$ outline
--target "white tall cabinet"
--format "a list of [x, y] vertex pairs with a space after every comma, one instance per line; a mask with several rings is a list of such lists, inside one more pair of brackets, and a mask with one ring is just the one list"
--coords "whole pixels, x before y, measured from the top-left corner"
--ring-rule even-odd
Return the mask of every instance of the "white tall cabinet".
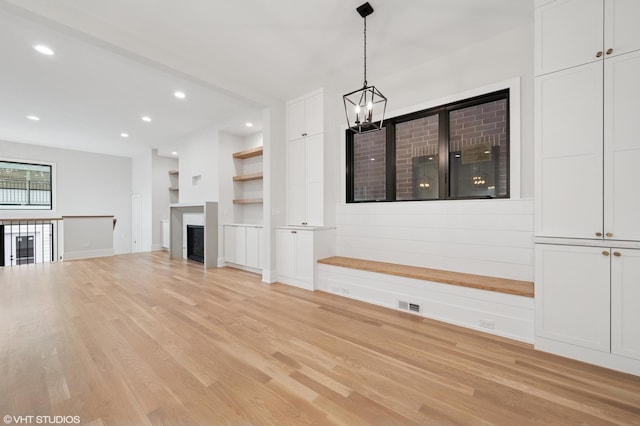
[[293, 100], [287, 103], [287, 127], [288, 131], [287, 152], [287, 225], [325, 226], [325, 211], [329, 206], [325, 204], [327, 197], [325, 193], [325, 179], [330, 179], [331, 169], [325, 159], [325, 152], [331, 149], [324, 131], [325, 121], [325, 100], [323, 91], [317, 91]]
[[535, 48], [536, 232], [536, 348], [640, 375], [640, 313], [640, 249], [640, 204], [640, 192], [635, 185], [640, 179], [640, 125], [636, 106], [640, 98], [640, 27], [635, 23], [640, 13], [640, 0], [546, 0], [537, 2]]
[[279, 227], [276, 232], [277, 266], [277, 281], [309, 290], [315, 290], [317, 260], [335, 254], [335, 230], [331, 225], [334, 220], [338, 189], [334, 184], [337, 180], [337, 158], [334, 140], [331, 136], [332, 121], [331, 108], [327, 107], [327, 94], [320, 89], [287, 102], [287, 131], [286, 186], [287, 191], [286, 226]]

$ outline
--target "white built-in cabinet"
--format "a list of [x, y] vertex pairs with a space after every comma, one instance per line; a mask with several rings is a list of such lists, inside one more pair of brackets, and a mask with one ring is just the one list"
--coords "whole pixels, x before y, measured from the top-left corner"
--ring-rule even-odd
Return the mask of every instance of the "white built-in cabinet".
[[640, 90], [637, 77], [640, 73], [640, 29], [628, 15], [640, 16], [640, 2], [633, 0], [557, 0], [536, 10], [536, 71], [536, 174], [538, 179], [536, 194], [536, 232], [538, 236], [617, 240], [640, 240], [640, 221], [635, 220], [635, 214], [640, 208], [640, 192], [633, 187], [640, 177], [640, 137], [640, 123], [636, 113]]
[[323, 134], [318, 135], [310, 136], [288, 142], [287, 162], [288, 166], [287, 180], [288, 184], [288, 199], [287, 210], [288, 223], [292, 225], [299, 225], [322, 226], [324, 209], [323, 202]]
[[324, 119], [323, 108], [324, 110], [324, 100], [322, 92], [313, 92], [313, 93], [291, 101], [287, 105], [287, 140], [294, 140], [323, 133]]
[[[537, 244], [536, 249], [536, 336], [543, 340], [542, 344], [552, 346], [554, 341], [569, 351], [574, 346], [613, 355], [619, 360], [633, 366], [632, 360], [640, 361], [640, 333], [637, 328], [640, 323], [640, 250], [608, 247], [576, 246]], [[640, 363], [636, 363], [634, 371], [640, 371]]]
[[276, 233], [277, 257], [276, 261], [277, 265], [278, 281], [287, 284], [309, 290], [315, 290], [317, 260], [334, 255], [335, 251], [335, 228], [289, 227], [278, 227]]
[[541, 75], [627, 53], [639, 49], [640, 37], [637, 30], [637, 21], [640, 14], [640, 3], [636, 0], [556, 0], [536, 9], [535, 16], [535, 74]]
[[313, 273], [314, 269], [313, 242], [313, 231], [309, 230], [291, 229], [278, 229], [277, 234], [277, 247], [279, 255], [277, 259], [277, 269], [279, 277], [279, 281], [285, 281], [289, 284], [308, 289], [313, 291]]
[[640, 283], [640, 194], [636, 184], [640, 179], [640, 125], [636, 106], [640, 97], [640, 27], [636, 22], [640, 12], [640, 0], [539, 0], [536, 10], [535, 61], [536, 222], [535, 281], [535, 348], [635, 374], [640, 374]]
[[224, 261], [235, 266], [244, 266], [253, 269], [262, 269], [263, 265], [263, 260], [262, 251], [263, 227], [259, 225], [231, 224], [226, 224], [224, 227]]
[[287, 224], [292, 225], [320, 226], [324, 225], [324, 193], [325, 145], [323, 128], [324, 124], [324, 98], [322, 92], [315, 92], [309, 95], [289, 102], [287, 106], [287, 126], [288, 130], [287, 153]]

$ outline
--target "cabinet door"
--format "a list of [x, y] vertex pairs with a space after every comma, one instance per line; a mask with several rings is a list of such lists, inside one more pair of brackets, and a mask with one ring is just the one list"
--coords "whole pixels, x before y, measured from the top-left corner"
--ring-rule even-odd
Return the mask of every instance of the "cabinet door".
[[277, 271], [278, 275], [294, 278], [295, 277], [296, 257], [296, 231], [284, 229], [277, 229]]
[[324, 208], [324, 196], [323, 177], [324, 179], [323, 167], [324, 163], [323, 158], [323, 135], [317, 135], [306, 138], [305, 145], [306, 149], [305, 158], [305, 192], [306, 196], [305, 205], [305, 221], [308, 225], [323, 226]]
[[289, 104], [287, 107], [287, 140], [294, 140], [303, 137], [303, 133], [305, 132], [305, 107], [304, 100], [302, 100], [297, 102]]
[[259, 263], [258, 268], [263, 269], [265, 264], [264, 255], [264, 246], [263, 248], [264, 240], [264, 232], [263, 228], [259, 228]]
[[[603, 16], [603, 0], [559, 0], [536, 9], [535, 14], [535, 74], [540, 75], [595, 61], [601, 60], [603, 55], [603, 33], [604, 29]], [[596, 55], [600, 51], [600, 58]]]
[[287, 159], [287, 198], [287, 220], [289, 225], [300, 225], [306, 222], [306, 156], [305, 139], [296, 140], [288, 142]]
[[313, 247], [314, 243], [314, 231], [297, 231], [296, 252], [296, 278], [302, 281], [313, 283], [314, 273], [314, 251]]
[[246, 265], [246, 227], [239, 226], [235, 228], [235, 263], [242, 265]]
[[559, 246], [538, 244], [536, 248], [535, 315], [535, 335], [571, 344], [606, 352], [610, 351], [610, 257], [602, 252], [609, 253], [606, 249], [591, 247]]
[[256, 268], [260, 268], [260, 234], [261, 228], [253, 227], [246, 227], [246, 266]]
[[224, 258], [226, 262], [232, 263], [236, 263], [236, 240], [235, 231], [236, 227], [232, 226], [224, 226]]
[[606, 57], [619, 55], [640, 49], [640, 28], [638, 25], [638, 17], [640, 17], [640, 1], [636, 0], [605, 0], [605, 37], [604, 48], [606, 53], [610, 49], [612, 49], [610, 54], [605, 54]]
[[614, 249], [611, 264], [611, 289], [612, 353], [640, 360], [640, 332], [637, 328], [640, 324], [640, 250], [620, 249]]
[[640, 51], [605, 60], [605, 132], [604, 155], [605, 191], [604, 228], [605, 236], [617, 240], [640, 240], [640, 191], [637, 185], [640, 180], [640, 120], [638, 116], [638, 101], [640, 97], [640, 85], [638, 81], [640, 74]]
[[543, 76], [536, 79], [536, 173], [537, 177], [536, 196], [536, 235], [579, 238], [592, 238], [601, 237], [603, 224], [602, 204], [603, 177], [603, 143], [602, 136], [603, 128], [602, 61]]
[[315, 135], [323, 133], [324, 114], [323, 113], [323, 94], [317, 94], [305, 100], [305, 108], [304, 112], [305, 116], [305, 124], [304, 133], [309, 136]]

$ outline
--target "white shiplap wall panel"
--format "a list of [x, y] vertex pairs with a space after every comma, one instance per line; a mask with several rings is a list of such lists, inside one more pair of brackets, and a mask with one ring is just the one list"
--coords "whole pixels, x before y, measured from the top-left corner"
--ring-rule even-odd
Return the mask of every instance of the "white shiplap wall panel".
[[476, 274], [533, 281], [533, 201], [529, 199], [514, 200], [485, 200], [344, 204], [337, 206], [337, 255]]

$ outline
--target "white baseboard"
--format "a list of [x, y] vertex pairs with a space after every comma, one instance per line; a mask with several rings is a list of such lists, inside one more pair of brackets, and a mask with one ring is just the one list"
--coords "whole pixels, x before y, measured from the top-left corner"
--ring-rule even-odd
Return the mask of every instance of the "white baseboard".
[[640, 377], [640, 360], [638, 360], [592, 349], [578, 346], [538, 336], [535, 336], [535, 349], [561, 356], [601, 366], [607, 368], [635, 375]]
[[77, 251], [71, 252], [65, 252], [63, 256], [63, 260], [75, 260], [80, 259], [101, 257], [112, 256], [114, 255], [114, 249], [100, 249], [98, 250]]
[[222, 267], [226, 266], [226, 261], [225, 263], [224, 257], [218, 257], [217, 260], [217, 267]]
[[255, 268], [243, 265], [236, 264], [228, 262], [223, 262], [222, 266], [219, 265], [218, 267], [230, 267], [257, 274], [262, 275], [262, 270], [258, 268]]
[[309, 282], [289, 277], [283, 276], [277, 276], [277, 281], [282, 283], [303, 289], [313, 291], [315, 290], [313, 282]]
[[276, 271], [272, 270], [263, 269], [262, 274], [262, 282], [266, 284], [272, 284], [276, 282]]
[[[420, 315], [441, 321], [520, 341], [533, 344], [534, 320], [534, 299], [527, 297], [470, 288], [391, 275], [319, 264], [317, 289], [323, 291], [398, 310], [399, 301], [420, 305]], [[489, 327], [480, 327], [481, 322]]]

